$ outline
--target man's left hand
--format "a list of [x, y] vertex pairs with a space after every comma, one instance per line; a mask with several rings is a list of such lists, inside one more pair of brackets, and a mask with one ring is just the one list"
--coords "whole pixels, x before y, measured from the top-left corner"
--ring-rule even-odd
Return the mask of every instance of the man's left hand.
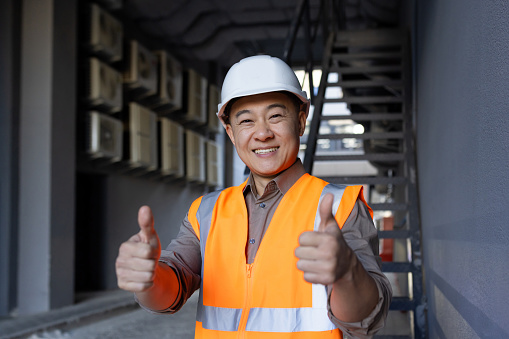
[[319, 210], [321, 221], [319, 225], [318, 231], [310, 231], [302, 233], [299, 238], [299, 242], [300, 246], [296, 248], [295, 254], [298, 259], [297, 268], [304, 272], [304, 279], [311, 283], [317, 283], [325, 285], [331, 284], [351, 273], [352, 264], [356, 261], [351, 257], [355, 255], [343, 238], [342, 232], [337, 223], [332, 213], [333, 198], [332, 194], [327, 194], [320, 203]]

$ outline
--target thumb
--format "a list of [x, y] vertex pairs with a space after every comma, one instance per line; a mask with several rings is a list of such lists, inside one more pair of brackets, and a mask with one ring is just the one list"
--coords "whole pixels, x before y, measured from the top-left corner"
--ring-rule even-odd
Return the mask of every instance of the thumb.
[[140, 229], [139, 235], [142, 242], [149, 244], [152, 238], [157, 235], [154, 228], [154, 220], [152, 212], [149, 206], [143, 206], [139, 209], [138, 216], [138, 222]]
[[320, 223], [318, 229], [319, 232], [326, 232], [327, 227], [332, 225], [337, 227], [337, 223], [332, 212], [333, 202], [334, 202], [334, 198], [332, 194], [328, 193], [324, 197], [321, 202], [319, 207]]

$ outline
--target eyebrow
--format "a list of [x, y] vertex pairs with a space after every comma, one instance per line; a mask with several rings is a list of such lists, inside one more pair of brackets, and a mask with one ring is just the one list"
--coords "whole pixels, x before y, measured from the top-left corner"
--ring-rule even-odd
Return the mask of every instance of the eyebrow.
[[267, 107], [267, 109], [278, 108], [287, 109], [287, 108], [284, 104], [276, 103], [274, 104], [272, 104]]
[[250, 113], [250, 110], [244, 109], [246, 110], [241, 110], [236, 113], [235, 116], [237, 118], [241, 115], [243, 114]]
[[[267, 106], [266, 109], [269, 110], [274, 108], [278, 108], [287, 109], [287, 107], [283, 104], [278, 103], [274, 103]], [[241, 110], [236, 113], [235, 116], [237, 119], [240, 115], [244, 114], [252, 112], [251, 111], [247, 109], [243, 110]]]

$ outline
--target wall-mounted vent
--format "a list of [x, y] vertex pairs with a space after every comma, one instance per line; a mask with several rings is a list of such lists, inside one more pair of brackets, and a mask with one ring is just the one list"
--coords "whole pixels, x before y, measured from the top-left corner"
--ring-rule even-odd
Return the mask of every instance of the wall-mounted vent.
[[183, 69], [181, 64], [173, 57], [164, 51], [158, 51], [157, 54], [159, 61], [159, 70], [158, 93], [157, 97], [158, 103], [153, 107], [160, 107], [170, 111], [174, 111], [182, 109], [183, 91]]
[[220, 186], [220, 176], [219, 155], [219, 151], [218, 147], [215, 142], [210, 141], [206, 141], [207, 157], [207, 185], [212, 186]]
[[129, 62], [128, 67], [124, 75], [124, 81], [129, 89], [135, 89], [137, 93], [141, 97], [149, 96], [156, 94], [158, 77], [157, 57], [152, 52], [135, 40], [131, 40], [129, 47]]
[[117, 61], [122, 59], [123, 35], [123, 30], [122, 23], [107, 12], [95, 4], [90, 4], [90, 32], [89, 36], [90, 38], [89, 43], [92, 51], [99, 54], [110, 62]]
[[208, 105], [207, 98], [207, 80], [195, 71], [190, 68], [187, 73], [187, 103], [186, 119], [201, 125], [206, 124], [207, 120]]
[[156, 170], [158, 161], [157, 156], [157, 142], [158, 138], [157, 129], [157, 115], [148, 109], [136, 103], [131, 102], [129, 105], [129, 161], [132, 167], [143, 167], [149, 170]]
[[184, 176], [184, 130], [182, 126], [175, 122], [163, 117], [164, 118], [160, 118], [160, 147], [161, 171], [163, 175], [170, 175], [179, 178]]
[[221, 132], [222, 126], [216, 114], [218, 110], [218, 106], [220, 102], [220, 92], [217, 86], [210, 84], [208, 94], [208, 126], [209, 130], [215, 133]]
[[186, 179], [192, 182], [204, 183], [206, 178], [205, 177], [205, 142], [204, 137], [192, 131], [186, 130]]
[[87, 137], [87, 153], [93, 158], [108, 158], [113, 162], [120, 161], [122, 157], [123, 129], [123, 125], [121, 121], [109, 116], [93, 111], [88, 112]]
[[121, 74], [106, 64], [100, 61], [96, 58], [89, 58], [89, 71], [88, 98], [89, 104], [107, 112], [119, 112], [122, 108], [122, 78]]

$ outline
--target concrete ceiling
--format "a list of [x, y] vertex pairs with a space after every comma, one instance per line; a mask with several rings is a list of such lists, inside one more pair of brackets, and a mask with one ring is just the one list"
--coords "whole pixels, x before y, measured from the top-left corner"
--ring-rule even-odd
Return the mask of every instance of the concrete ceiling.
[[[139, 30], [155, 39], [169, 49], [182, 60], [212, 61], [223, 67], [228, 67], [243, 57], [263, 53], [283, 58], [285, 43], [299, 0], [124, 0], [124, 12]], [[337, 3], [344, 15], [345, 27], [350, 28], [393, 26], [398, 24], [400, 0], [342, 0]], [[292, 56], [293, 65], [304, 64], [307, 50], [304, 41], [304, 33], [302, 28], [299, 32]], [[313, 26], [322, 21], [321, 4], [324, 0], [309, 0], [310, 18]], [[313, 49], [314, 60], [321, 61], [323, 38], [322, 29], [316, 29], [316, 43]]]

